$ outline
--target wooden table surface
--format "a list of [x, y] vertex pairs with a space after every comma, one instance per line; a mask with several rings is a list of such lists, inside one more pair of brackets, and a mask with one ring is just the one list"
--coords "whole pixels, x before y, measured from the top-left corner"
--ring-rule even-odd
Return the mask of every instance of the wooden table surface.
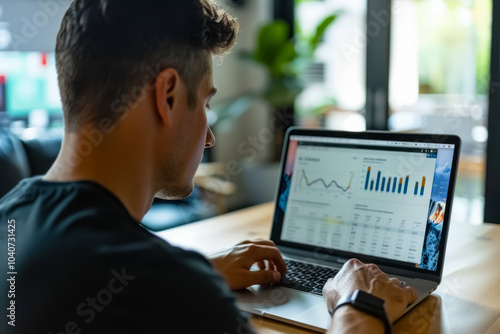
[[[477, 333], [500, 334], [500, 225], [488, 224], [477, 225], [452, 223], [448, 242], [443, 279], [438, 289], [411, 311], [395, 323], [393, 329], [393, 334], [422, 333], [448, 333], [452, 334], [463, 333], [472, 334]], [[157, 235], [175, 245], [207, 254], [247, 239], [269, 238], [273, 211], [273, 204], [264, 204], [158, 233]], [[279, 333], [316, 333], [304, 329], [253, 315], [252, 322], [258, 333], [274, 334]]]

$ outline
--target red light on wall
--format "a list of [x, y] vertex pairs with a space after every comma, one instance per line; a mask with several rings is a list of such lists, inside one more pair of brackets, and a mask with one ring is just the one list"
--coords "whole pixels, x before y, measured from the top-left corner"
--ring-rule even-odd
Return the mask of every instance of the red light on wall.
[[46, 67], [47, 65], [47, 55], [46, 53], [42, 53], [41, 56], [41, 63], [43, 67]]
[[6, 110], [6, 92], [5, 85], [6, 79], [4, 75], [0, 75], [0, 112], [5, 112]]

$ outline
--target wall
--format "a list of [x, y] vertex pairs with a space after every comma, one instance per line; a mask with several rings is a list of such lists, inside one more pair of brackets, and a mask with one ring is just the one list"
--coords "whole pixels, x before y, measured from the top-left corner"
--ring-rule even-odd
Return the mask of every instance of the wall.
[[[50, 52], [54, 51], [56, 38], [63, 16], [70, 4], [72, 0], [43, 0], [39, 1], [27, 0], [0, 0], [0, 50], [9, 51], [27, 51]], [[10, 41], [8, 48], [1, 47], [8, 38]], [[7, 28], [11, 33], [7, 35], [2, 28]]]
[[[235, 175], [229, 175], [231, 181], [237, 184], [238, 190], [237, 194], [228, 199], [229, 209], [269, 200], [273, 198], [275, 187], [273, 181], [276, 168], [269, 167], [266, 163], [273, 155], [273, 146], [259, 143], [258, 149], [253, 149], [251, 142], [258, 138], [262, 130], [269, 127], [270, 111], [266, 104], [255, 102], [230, 127], [224, 126], [216, 127], [215, 132], [217, 142], [213, 150], [215, 160], [226, 163], [233, 160], [238, 161], [243, 170]], [[267, 84], [267, 75], [264, 69], [257, 65], [246, 60], [242, 60], [238, 53], [244, 50], [249, 51], [254, 49], [256, 35], [259, 27], [271, 20], [273, 13], [273, 1], [267, 0], [247, 0], [242, 7], [235, 8], [228, 6], [226, 0], [218, 0], [219, 4], [233, 15], [237, 17], [241, 27], [241, 32], [233, 51], [222, 60], [215, 58], [214, 77], [214, 82], [220, 91], [211, 105], [216, 106], [218, 102], [237, 96], [248, 91], [255, 91], [262, 90]], [[260, 181], [256, 184], [254, 178], [271, 179], [271, 183]], [[262, 187], [262, 191], [256, 192], [254, 186]], [[227, 179], [229, 173], [225, 173], [223, 178]]]

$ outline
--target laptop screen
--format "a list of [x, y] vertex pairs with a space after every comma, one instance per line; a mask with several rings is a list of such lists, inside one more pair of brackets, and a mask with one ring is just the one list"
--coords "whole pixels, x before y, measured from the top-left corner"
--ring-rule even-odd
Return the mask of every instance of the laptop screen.
[[437, 270], [451, 174], [455, 144], [334, 137], [326, 136], [290, 134], [278, 197], [277, 212], [274, 219], [282, 219], [280, 240], [289, 243], [329, 249], [398, 261], [410, 267], [433, 271]]

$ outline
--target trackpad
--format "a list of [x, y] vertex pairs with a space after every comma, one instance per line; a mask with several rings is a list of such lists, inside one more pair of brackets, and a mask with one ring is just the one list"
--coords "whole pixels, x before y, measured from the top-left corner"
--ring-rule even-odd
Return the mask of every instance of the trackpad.
[[[266, 313], [285, 318], [295, 318], [299, 315], [302, 317], [302, 313], [307, 313], [308, 310], [314, 307], [322, 310], [328, 314], [323, 298], [318, 296], [278, 286], [260, 286], [256, 285], [249, 288], [245, 291], [238, 293], [237, 302], [238, 306], [242, 309], [254, 313]], [[306, 321], [308, 324], [310, 321]]]
[[325, 329], [330, 327], [331, 317], [324, 302], [310, 308], [295, 316], [294, 319], [297, 322], [309, 324], [313, 326]]

